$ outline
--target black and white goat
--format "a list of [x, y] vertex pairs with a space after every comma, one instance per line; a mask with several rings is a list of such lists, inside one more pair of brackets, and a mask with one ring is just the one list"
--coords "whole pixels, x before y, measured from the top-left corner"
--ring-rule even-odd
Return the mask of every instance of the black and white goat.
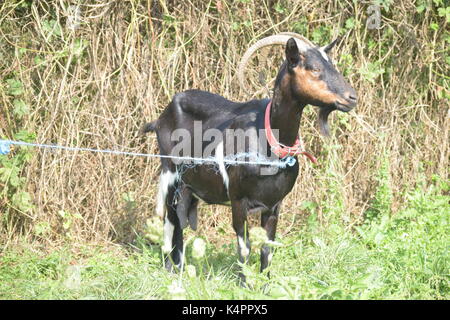
[[[157, 213], [164, 218], [164, 242], [163, 251], [167, 254], [166, 267], [170, 269], [181, 263], [183, 256], [183, 229], [189, 223], [194, 230], [197, 224], [197, 206], [200, 199], [210, 204], [226, 204], [232, 207], [232, 224], [237, 236], [239, 261], [246, 262], [251, 252], [246, 220], [249, 212], [261, 212], [261, 226], [265, 229], [270, 240], [274, 240], [281, 202], [292, 189], [298, 175], [298, 163], [271, 171], [263, 164], [249, 164], [227, 165], [226, 160], [243, 151], [247, 154], [259, 153], [268, 158], [296, 157], [300, 152], [298, 133], [303, 109], [308, 103], [319, 107], [319, 121], [321, 132], [328, 135], [328, 115], [334, 110], [349, 112], [356, 104], [356, 92], [335, 68], [327, 53], [335, 45], [336, 41], [325, 47], [318, 47], [297, 34], [280, 34], [259, 40], [245, 55], [239, 73], [242, 81], [242, 70], [251, 54], [261, 47], [273, 44], [286, 44], [285, 52], [286, 56], [277, 76], [272, 99], [253, 100], [242, 103], [230, 101], [218, 95], [198, 90], [190, 90], [176, 94], [157, 120], [144, 126], [143, 132], [156, 131], [161, 155], [172, 155], [177, 142], [173, 138], [173, 132], [180, 128], [188, 133], [190, 155], [196, 154], [194, 148], [201, 148], [201, 155], [208, 147], [215, 162], [184, 166], [169, 158], [161, 158], [162, 169], [157, 200]], [[199, 123], [203, 134], [208, 129], [214, 129], [221, 134], [215, 137], [214, 146], [204, 141], [199, 144], [195, 140], [195, 129]], [[250, 138], [256, 138], [257, 144], [248, 143], [242, 147], [242, 141], [237, 141], [236, 136], [225, 134], [227, 130], [244, 130]], [[261, 271], [268, 266], [271, 256], [271, 248], [264, 246], [261, 251]], [[272, 133], [278, 131], [278, 140]]]

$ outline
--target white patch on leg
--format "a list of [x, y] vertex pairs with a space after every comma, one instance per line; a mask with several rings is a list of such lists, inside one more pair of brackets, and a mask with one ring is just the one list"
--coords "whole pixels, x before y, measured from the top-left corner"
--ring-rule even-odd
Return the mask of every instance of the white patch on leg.
[[162, 249], [165, 254], [172, 252], [173, 246], [172, 242], [174, 230], [174, 226], [169, 220], [167, 216], [166, 215], [165, 220], [163, 233], [164, 243]]
[[246, 243], [242, 237], [238, 236], [238, 242], [241, 256], [246, 258], [249, 255], [250, 251], [246, 244]]
[[215, 155], [219, 168], [220, 173], [222, 176], [224, 184], [228, 192], [229, 179], [228, 174], [225, 167], [224, 160], [224, 152], [223, 141], [217, 145], [215, 152]]
[[177, 265], [180, 270], [183, 268], [184, 264], [184, 250], [180, 251], [179, 252], [180, 261], [178, 265]]
[[268, 255], [268, 263], [270, 264], [272, 260], [273, 256], [273, 254], [271, 251]]
[[158, 194], [157, 197], [157, 202], [156, 211], [157, 215], [161, 217], [161, 218], [164, 217], [166, 207], [165, 206], [166, 199], [168, 191], [168, 188], [172, 185], [173, 185], [177, 177], [177, 173], [174, 173], [170, 171], [166, 171], [166, 172], [161, 173], [160, 177]]

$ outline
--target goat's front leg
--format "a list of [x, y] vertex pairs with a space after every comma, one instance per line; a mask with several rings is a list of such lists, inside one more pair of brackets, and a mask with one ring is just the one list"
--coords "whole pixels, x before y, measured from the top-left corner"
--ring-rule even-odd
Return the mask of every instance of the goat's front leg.
[[[242, 263], [247, 263], [250, 253], [250, 242], [248, 237], [247, 214], [248, 208], [245, 200], [239, 200], [237, 201], [232, 201], [232, 224], [237, 236], [237, 242], [239, 261]], [[239, 275], [240, 283], [243, 284], [245, 283], [245, 277], [241, 269]]]
[[168, 192], [166, 200], [166, 215], [164, 221], [164, 240], [163, 251], [166, 256], [165, 261], [165, 266], [168, 271], [174, 271], [174, 264], [178, 269], [181, 268], [183, 257], [183, 233], [177, 213], [175, 201], [175, 196], [176, 186], [170, 186]]
[[[274, 241], [278, 219], [279, 205], [278, 205], [272, 210], [268, 210], [261, 213], [261, 226], [266, 230], [267, 236], [270, 241]], [[260, 264], [261, 264], [260, 268], [261, 272], [266, 268], [267, 268], [271, 261], [273, 253], [273, 249], [267, 245], [263, 245], [261, 249]]]

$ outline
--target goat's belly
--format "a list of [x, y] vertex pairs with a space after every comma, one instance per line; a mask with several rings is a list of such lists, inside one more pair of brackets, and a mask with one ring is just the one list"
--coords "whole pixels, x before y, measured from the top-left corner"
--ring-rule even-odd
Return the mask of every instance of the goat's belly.
[[229, 199], [226, 185], [228, 182], [227, 177], [224, 178], [217, 167], [213, 165], [207, 165], [187, 169], [182, 175], [182, 180], [192, 191], [196, 197], [210, 204], [229, 204]]
[[227, 196], [218, 196], [217, 194], [213, 194], [209, 192], [205, 192], [204, 190], [196, 190], [192, 189], [193, 193], [193, 194], [196, 198], [205, 202], [208, 204], [213, 204], [230, 205], [231, 203]]
[[231, 167], [229, 171], [230, 181], [229, 197], [232, 199], [237, 199], [246, 198], [250, 204], [257, 206], [261, 206], [267, 209], [272, 209], [290, 193], [294, 185], [298, 174], [298, 164], [294, 165], [294, 166], [279, 170], [278, 172], [271, 175], [261, 175], [259, 172], [252, 168], [248, 168], [240, 169], [236, 167]]

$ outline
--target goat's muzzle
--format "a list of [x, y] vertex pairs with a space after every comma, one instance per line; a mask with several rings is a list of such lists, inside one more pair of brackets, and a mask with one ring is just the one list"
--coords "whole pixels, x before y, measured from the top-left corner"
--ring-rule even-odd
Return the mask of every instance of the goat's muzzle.
[[330, 136], [328, 121], [329, 114], [333, 111], [338, 110], [342, 112], [348, 112], [355, 108], [357, 101], [356, 93], [353, 93], [346, 95], [345, 100], [341, 101], [336, 101], [333, 105], [325, 107], [321, 107], [319, 113], [319, 129], [322, 135], [326, 136]]
[[334, 105], [335, 109], [344, 112], [348, 112], [352, 110], [356, 105], [356, 100], [354, 101], [346, 101], [346, 103], [341, 103], [340, 101], [336, 101]]
[[348, 91], [343, 95], [343, 99], [340, 100], [335, 102], [335, 105], [336, 109], [340, 111], [347, 112], [351, 110], [356, 106], [357, 102], [357, 96], [356, 91], [352, 89]]

